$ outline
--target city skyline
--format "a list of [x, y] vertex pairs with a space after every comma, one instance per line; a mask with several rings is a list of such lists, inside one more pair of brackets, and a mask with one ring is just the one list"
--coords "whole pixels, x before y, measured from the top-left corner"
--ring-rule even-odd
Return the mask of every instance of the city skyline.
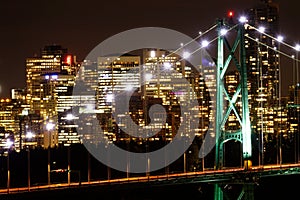
[[[214, 2], [206, 2], [201, 4], [195, 1], [183, 2], [179, 1], [149, 2], [140, 2], [136, 1], [124, 2], [111, 1], [106, 3], [93, 1], [82, 3], [72, 1], [56, 2], [41, 2], [33, 0], [24, 2], [3, 2], [2, 9], [2, 45], [0, 49], [0, 87], [1, 85], [0, 97], [9, 97], [11, 88], [25, 88], [25, 61], [27, 57], [31, 57], [35, 54], [39, 54], [40, 49], [44, 46], [50, 44], [59, 44], [69, 49], [69, 52], [77, 56], [78, 60], [83, 60], [88, 53], [97, 45], [109, 37], [126, 30], [138, 27], [151, 26], [163, 27], [173, 29], [194, 37], [201, 31], [205, 30], [213, 24], [214, 24], [217, 18], [226, 17], [227, 11], [232, 9], [237, 16], [246, 9], [250, 8], [260, 2], [260, 0], [251, 0], [240, 2], [235, 1], [219, 2], [217, 7]], [[286, 42], [293, 45], [297, 42], [297, 27], [295, 22], [300, 18], [297, 14], [297, 6], [298, 2], [286, 2], [278, 0], [279, 5], [280, 25], [280, 29], [285, 38]], [[288, 73], [290, 67], [287, 65], [283, 71], [283, 81], [285, 85], [290, 81]]]
[[[81, 39], [71, 44], [67, 44], [63, 41], [40, 45], [36, 55], [26, 56], [25, 86], [13, 87], [11, 98], [1, 99], [0, 122], [0, 150], [1, 168], [0, 193], [9, 193], [25, 185], [24, 190], [33, 191], [39, 184], [50, 187], [56, 183], [70, 185], [75, 182], [80, 186], [98, 178], [112, 180], [116, 177], [126, 177], [128, 182], [136, 179], [135, 174], [143, 174], [148, 177], [148, 182], [153, 174], [176, 175], [192, 173], [198, 178], [203, 177], [210, 183], [214, 184], [214, 200], [221, 200], [229, 193], [233, 194], [233, 189], [227, 190], [224, 185], [239, 183], [239, 198], [254, 199], [257, 183], [265, 176], [278, 176], [282, 174], [299, 174], [300, 170], [299, 104], [300, 88], [298, 64], [300, 44], [294, 43], [283, 33], [278, 11], [279, 7], [270, 0], [256, 0], [264, 4], [247, 6], [240, 11], [226, 12], [207, 27], [194, 32], [182, 26], [176, 30], [191, 36], [186, 39], [170, 32], [164, 34], [153, 27], [144, 27], [139, 29], [148, 30], [146, 35], [139, 31], [132, 35], [121, 32], [104, 43], [100, 43], [84, 58], [80, 58], [84, 49], [74, 50], [69, 45], [80, 49]], [[165, 8], [165, 3], [153, 5], [154, 1], [147, 4], [143, 14], [163, 21], [164, 16], [155, 15]], [[181, 20], [173, 18], [174, 26], [183, 24], [181, 17], [194, 15], [187, 10], [181, 15], [176, 13]], [[124, 7], [109, 9], [111, 16], [118, 16], [120, 11], [131, 12]], [[179, 7], [188, 5], [174, 0], [168, 8]], [[51, 22], [40, 18], [51, 30], [59, 31], [59, 26], [51, 29]], [[133, 51], [126, 52], [127, 46], [120, 39], [134, 46]], [[48, 14], [59, 13], [61, 8], [54, 2], [55, 9]], [[86, 23], [87, 28], [77, 29], [79, 33], [94, 28]], [[120, 51], [122, 55], [116, 56], [116, 44], [122, 46]], [[109, 27], [99, 26], [105, 35]], [[14, 78], [12, 82], [17, 83], [17, 72], [13, 72]], [[207, 176], [206, 171], [213, 171], [213, 177]], [[156, 8], [155, 12], [146, 12], [152, 8]], [[223, 176], [214, 176], [222, 171]], [[69, 16], [67, 10], [62, 17]], [[175, 30], [170, 26], [163, 26], [159, 26]], [[139, 55], [135, 54], [137, 50], [142, 50]], [[96, 169], [98, 176], [90, 169]], [[29, 47], [36, 45], [33, 40]], [[170, 17], [166, 11], [164, 15]], [[294, 85], [288, 88], [289, 83]], [[191, 177], [191, 181], [197, 180]]]

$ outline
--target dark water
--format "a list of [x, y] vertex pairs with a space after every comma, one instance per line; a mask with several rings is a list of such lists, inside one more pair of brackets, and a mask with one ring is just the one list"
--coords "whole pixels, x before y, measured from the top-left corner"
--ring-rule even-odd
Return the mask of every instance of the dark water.
[[[119, 185], [101, 186], [85, 188], [69, 189], [50, 191], [33, 192], [21, 194], [13, 194], [0, 196], [1, 200], [52, 200], [61, 199], [99, 199], [122, 200], [149, 200], [168, 199], [189, 200], [214, 199], [214, 184], [195, 183], [193, 184], [186, 184], [163, 186], [145, 184], [147, 185], [132, 185], [124, 187]], [[300, 189], [298, 180], [300, 180], [300, 175], [285, 175], [278, 177], [270, 177], [261, 179], [254, 187], [254, 199], [258, 200], [275, 199], [295, 199], [298, 195]], [[229, 184], [224, 186], [224, 193], [231, 199], [236, 199], [240, 193], [242, 185], [233, 185]]]

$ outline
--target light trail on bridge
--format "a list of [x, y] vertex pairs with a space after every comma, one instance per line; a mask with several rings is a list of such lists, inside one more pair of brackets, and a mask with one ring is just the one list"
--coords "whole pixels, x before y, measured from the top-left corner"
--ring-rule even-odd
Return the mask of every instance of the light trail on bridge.
[[[210, 183], [208, 182], [229, 181], [233, 177], [238, 174], [243, 174], [245, 175], [250, 174], [256, 176], [263, 177], [293, 174], [300, 174], [300, 162], [295, 164], [270, 165], [258, 166], [254, 166], [246, 171], [244, 168], [231, 168], [216, 170], [212, 169], [208, 169], [204, 171], [189, 172], [183, 173], [178, 173], [162, 175], [154, 175], [134, 177], [123, 178], [119, 178], [107, 180], [101, 180], [77, 182], [65, 183], [57, 183], [48, 185], [48, 184], [36, 186], [24, 187], [10, 188], [0, 189], [0, 195], [7, 195], [15, 193], [33, 192], [37, 191], [48, 190], [53, 190], [71, 188], [86, 187], [98, 185], [126, 184], [137, 183], [157, 183], [162, 185], [169, 184], [181, 184], [189, 182]], [[178, 181], [183, 180], [185, 181]]]

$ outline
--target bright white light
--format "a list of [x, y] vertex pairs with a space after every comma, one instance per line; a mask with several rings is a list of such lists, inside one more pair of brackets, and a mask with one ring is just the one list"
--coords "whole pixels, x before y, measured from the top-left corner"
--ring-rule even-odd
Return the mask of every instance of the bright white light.
[[264, 33], [265, 31], [265, 27], [262, 27], [262, 26], [258, 28], [258, 30], [260, 33]]
[[226, 29], [222, 29], [221, 28], [220, 33], [222, 36], [227, 35], [225, 34], [229, 31]]
[[13, 145], [13, 142], [8, 138], [5, 144], [6, 147], [9, 148]]
[[31, 132], [27, 132], [26, 136], [25, 137], [29, 139], [33, 138], [34, 136], [35, 135]]
[[150, 57], [153, 58], [157, 55], [156, 54], [154, 50], [153, 49], [150, 53]]
[[46, 125], [46, 129], [49, 131], [53, 129], [54, 128], [54, 124], [50, 122], [51, 123], [47, 123]]
[[170, 65], [172, 64], [168, 62], [164, 62], [164, 64], [163, 64], [165, 69], [170, 69], [172, 65]]
[[202, 42], [202, 47], [207, 47], [209, 44], [210, 43], [206, 40], [205, 40], [203, 41]]
[[279, 42], [282, 42], [284, 38], [282, 37], [284, 36], [279, 35], [277, 38], [278, 43]]
[[184, 44], [182, 43], [180, 43], [181, 48]]
[[294, 47], [296, 51], [300, 51], [300, 45], [298, 44], [297, 43], [295, 47]]
[[186, 59], [190, 57], [190, 53], [188, 52], [183, 52], [183, 58]]
[[246, 17], [245, 16], [241, 16], [239, 19], [239, 22], [242, 23], [246, 23], [248, 21]]
[[202, 33], [203, 32], [199, 31], [199, 35], [202, 35]]
[[113, 102], [114, 96], [113, 94], [107, 94], [106, 97], [106, 101], [109, 102]]
[[152, 79], [153, 75], [149, 73], [145, 74], [145, 79], [146, 81], [150, 81]]
[[29, 113], [28, 110], [24, 109], [23, 108], [22, 113], [21, 115], [25, 116], [26, 114], [26, 117]]
[[70, 114], [70, 113], [66, 115], [66, 120], [73, 120], [74, 118], [73, 114]]

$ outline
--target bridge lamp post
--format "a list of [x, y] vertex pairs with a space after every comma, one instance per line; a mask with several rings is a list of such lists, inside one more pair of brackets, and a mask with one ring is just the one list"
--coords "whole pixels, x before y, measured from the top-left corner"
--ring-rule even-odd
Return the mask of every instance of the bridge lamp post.
[[[262, 57], [261, 52], [260, 46], [258, 46], [258, 51], [259, 63], [259, 75], [260, 73], [259, 82], [260, 82], [259, 87], [259, 94], [258, 94], [261, 100], [260, 102], [261, 110], [260, 116], [261, 120], [261, 130], [260, 141], [260, 145], [261, 151], [259, 155], [259, 166], [262, 165], [263, 165], [264, 161], [264, 113], [263, 96], [263, 68], [261, 60]], [[265, 27], [261, 26], [258, 29], [259, 34], [260, 32], [260, 36], [259, 40], [261, 41], [262, 39], [262, 35], [263, 35], [265, 31]]]
[[[187, 157], [186, 152], [186, 150], [183, 155], [183, 172], [186, 173], [186, 171], [187, 163], [186, 165], [187, 161], [186, 163], [187, 158], [185, 157]], [[184, 51], [183, 54], [183, 59], [188, 59], [191, 55], [191, 53], [187, 51]]]
[[[30, 168], [31, 168], [30, 165], [30, 145], [28, 145], [27, 152], [27, 177], [28, 187], [28, 191], [30, 191], [31, 180], [30, 177], [31, 179], [30, 175], [31, 177], [30, 172], [31, 171]], [[34, 136], [35, 135], [31, 132], [27, 132], [25, 136], [25, 137], [27, 140], [31, 140]]]
[[239, 18], [239, 22], [243, 24], [247, 22], [248, 22], [248, 20], [246, 16], [242, 16]]
[[[297, 86], [299, 83], [299, 73], [298, 54], [300, 50], [300, 44], [296, 44], [294, 48], [296, 50], [296, 54], [295, 63], [296, 61], [295, 69], [296, 67], [295, 72], [296, 76], [295, 77], [295, 85], [294, 96], [296, 97], [297, 87]], [[299, 161], [299, 117], [298, 110], [296, 109], [298, 126], [297, 130], [297, 134], [295, 138], [295, 162], [298, 163]], [[295, 99], [294, 97], [294, 102], [295, 104], [299, 104], [299, 103], [296, 98]]]
[[11, 192], [10, 191], [10, 163], [9, 156], [11, 148], [12, 147], [14, 143], [8, 138], [6, 142], [7, 154], [7, 193]]
[[[130, 174], [130, 155], [129, 153], [130, 149], [130, 145], [131, 137], [129, 133], [128, 137], [128, 141], [126, 141], [127, 153], [127, 157], [126, 161], [127, 159], [126, 168], [126, 178], [129, 178]], [[130, 95], [133, 92], [134, 88], [132, 85], [128, 84], [125, 86], [126, 98], [126, 102], [129, 102], [130, 98], [129, 94]], [[126, 126], [129, 125], [129, 123], [125, 123], [126, 128], [130, 128]], [[130, 108], [130, 105], [129, 106]]]
[[[70, 161], [71, 161], [70, 156], [70, 143], [67, 148], [67, 156], [68, 164], [67, 168], [68, 184], [70, 185], [71, 176], [70, 172], [71, 174]], [[74, 119], [75, 119], [74, 115], [70, 113], [68, 114], [67, 114], [65, 119], [68, 121], [70, 121]]]
[[[201, 156], [202, 158], [201, 157], [202, 161], [201, 163], [202, 167], [202, 171], [206, 170], [205, 169], [205, 159], [204, 150], [202, 153], [204, 154]], [[201, 47], [203, 48], [207, 48], [209, 46], [209, 42], [207, 40], [203, 40], [201, 43]], [[204, 115], [203, 110], [202, 108], [201, 110], [201, 117], [202, 115], [201, 122], [201, 127], [203, 131], [204, 128], [204, 121], [203, 117]], [[204, 134], [204, 130], [201, 135], [202, 139], [202, 144], [203, 148], [205, 147]], [[201, 102], [201, 107], [203, 108], [203, 99]], [[204, 96], [203, 97], [204, 99]]]
[[[279, 100], [279, 104], [278, 109], [280, 109], [280, 123], [279, 121], [280, 126], [278, 127], [279, 131], [279, 163], [281, 166], [282, 162], [282, 132], [281, 134], [282, 126], [282, 116], [281, 99], [281, 68], [280, 59], [280, 55], [278, 55], [278, 72], [279, 86], [278, 90]], [[278, 45], [278, 50], [280, 53], [280, 46], [284, 39], [282, 35], [280, 35], [277, 37]]]
[[50, 179], [50, 175], [51, 171], [50, 166], [50, 157], [51, 141], [51, 131], [54, 127], [54, 124], [50, 122], [46, 124], [46, 128], [48, 133], [48, 164], [47, 168], [48, 174], [48, 184], [49, 186], [51, 182]]

